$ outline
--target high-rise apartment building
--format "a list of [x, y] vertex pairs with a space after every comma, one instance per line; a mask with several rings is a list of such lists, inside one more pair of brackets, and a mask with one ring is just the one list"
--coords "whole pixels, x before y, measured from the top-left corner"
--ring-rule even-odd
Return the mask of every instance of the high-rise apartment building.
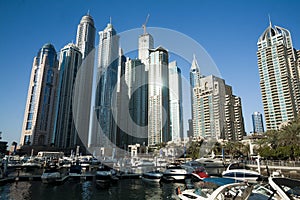
[[88, 14], [83, 16], [78, 26], [77, 30], [76, 41], [76, 45], [79, 49], [82, 55], [82, 62], [80, 66], [77, 71], [76, 77], [76, 81], [74, 93], [74, 100], [77, 104], [75, 114], [81, 117], [77, 117], [75, 122], [77, 131], [81, 140], [85, 146], [88, 146], [88, 142], [90, 127], [90, 116], [91, 108], [93, 76], [94, 69], [95, 49], [95, 36], [96, 30], [94, 26], [94, 21], [92, 17]]
[[194, 58], [191, 68], [190, 73], [191, 92], [192, 110], [193, 136], [198, 137], [209, 138], [218, 140], [220, 139], [233, 140], [242, 140], [243, 136], [245, 135], [244, 124], [242, 113], [241, 99], [238, 97], [232, 94], [232, 90], [231, 86], [226, 85], [224, 80], [213, 75], [207, 76], [200, 75], [200, 70]]
[[139, 144], [147, 144], [148, 142], [147, 138], [148, 134], [147, 123], [148, 125], [148, 85], [147, 87], [148, 79], [148, 73], [145, 69], [145, 65], [138, 59], [132, 59], [128, 58], [125, 64], [125, 70], [124, 77], [125, 83], [122, 92], [127, 93], [125, 98], [120, 106], [125, 109], [117, 114], [123, 118], [120, 122], [121, 124], [125, 123], [126, 128], [126, 132], [127, 138], [126, 143], [130, 145], [138, 143]]
[[84, 16], [83, 16], [77, 29], [76, 41], [76, 45], [77, 45], [82, 54], [82, 58], [85, 59], [88, 55], [95, 47], [95, 36], [96, 30], [94, 25], [94, 21], [92, 17], [88, 14]]
[[117, 84], [118, 78], [118, 69], [119, 47], [119, 37], [116, 32], [111, 23], [110, 22], [104, 30], [99, 32], [99, 40], [98, 55], [97, 78], [97, 86], [95, 100], [95, 108], [96, 119], [93, 120], [93, 125], [91, 146], [106, 146], [111, 142], [116, 145], [116, 133], [117, 129], [116, 122], [113, 116], [113, 109], [116, 108], [117, 103], [116, 101], [112, 102], [113, 98], [117, 94], [112, 94], [117, 91], [115, 88]]
[[[200, 115], [195, 115], [197, 108], [198, 104], [197, 103], [197, 97], [193, 91], [195, 87], [200, 87], [200, 79], [201, 75], [200, 73], [200, 69], [197, 62], [195, 55], [194, 55], [192, 63], [190, 70], [190, 86], [191, 92], [190, 90], [191, 98], [191, 108], [192, 118], [190, 122], [189, 120], [189, 125], [190, 123], [194, 124], [194, 121], [199, 121], [199, 119]], [[193, 125], [193, 127], [194, 128], [188, 130], [193, 131], [188, 133], [190, 137], [196, 135], [197, 137], [201, 136], [199, 134], [198, 126]], [[197, 129], [195, 130], [194, 130], [192, 129], [195, 128]], [[194, 131], [197, 133], [195, 134], [194, 135]]]
[[183, 137], [183, 131], [182, 100], [182, 82], [181, 71], [179, 67], [178, 68], [177, 63], [178, 62], [174, 61], [169, 63], [169, 90], [170, 106], [169, 104], [170, 110], [170, 128], [172, 139], [172, 141], [179, 141], [184, 138]]
[[294, 49], [290, 32], [286, 29], [278, 26], [272, 26], [271, 21], [269, 26], [259, 38], [257, 43], [258, 49], [257, 53], [260, 78], [260, 84], [265, 117], [266, 125], [267, 130], [275, 130], [279, 129], [281, 124], [294, 119], [299, 111], [300, 102], [299, 81], [299, 50], [298, 52]]
[[54, 143], [56, 147], [63, 149], [68, 152], [71, 150], [75, 150], [76, 146], [78, 145], [84, 148], [83, 143], [77, 131], [75, 123], [78, 120], [75, 118], [80, 118], [80, 112], [75, 115], [74, 110], [81, 104], [77, 100], [73, 99], [73, 93], [75, 86], [75, 82], [78, 70], [81, 64], [82, 60], [82, 55], [78, 47], [74, 44], [70, 43], [61, 49], [60, 54], [59, 67], [60, 75], [59, 80], [57, 100], [56, 111], [56, 119], [54, 131], [55, 139]]
[[20, 141], [20, 145], [50, 145], [52, 140], [52, 135], [54, 123], [55, 109], [54, 110], [57, 83], [58, 75], [58, 64], [56, 50], [52, 44], [45, 44], [40, 50], [34, 60], [32, 68], [29, 86], [23, 124], [22, 133]]
[[139, 36], [138, 45], [138, 57], [141, 61], [146, 66], [146, 70], [148, 71], [149, 65], [149, 49], [153, 49], [154, 47], [154, 41], [152, 35], [148, 33], [145, 33]]
[[225, 130], [224, 132], [225, 126], [224, 122], [225, 120], [225, 84], [224, 80], [214, 76], [210, 75], [210, 76], [203, 77], [199, 79], [199, 86], [194, 87], [193, 90], [194, 99], [193, 104], [193, 123], [194, 137], [201, 137], [208, 138], [221, 139], [225, 137]]
[[262, 133], [264, 132], [263, 119], [262, 114], [259, 112], [254, 112], [252, 115], [253, 131], [253, 133]]
[[169, 88], [168, 51], [160, 46], [159, 48], [149, 50], [149, 55], [148, 86], [148, 145], [155, 145], [163, 142], [167, 142], [171, 140], [170, 125], [169, 95]]

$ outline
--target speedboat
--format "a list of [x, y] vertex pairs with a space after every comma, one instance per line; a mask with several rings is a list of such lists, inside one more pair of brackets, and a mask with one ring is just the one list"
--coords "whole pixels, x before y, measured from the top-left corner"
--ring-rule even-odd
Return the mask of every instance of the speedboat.
[[57, 167], [53, 166], [48, 167], [50, 168], [45, 169], [45, 170], [42, 175], [41, 177], [42, 183], [55, 183], [60, 180], [62, 179], [62, 175], [60, 171], [59, 171]]
[[255, 182], [261, 178], [261, 174], [256, 171], [251, 170], [242, 163], [238, 162], [234, 162], [229, 165], [226, 170], [222, 173], [222, 177], [226, 178], [230, 178], [243, 181]]
[[169, 182], [167, 181], [181, 181], [185, 179], [188, 175], [190, 175], [185, 168], [177, 164], [169, 164], [171, 165], [167, 165], [167, 169], [164, 171], [162, 180]]
[[96, 177], [96, 184], [101, 187], [108, 187], [110, 184], [118, 181], [118, 177], [117, 179], [116, 174], [115, 170], [114, 170], [109, 167], [105, 165], [102, 165], [97, 169], [95, 179]]
[[[236, 180], [230, 179], [225, 179], [224, 184], [223, 184], [221, 180], [219, 181], [216, 179], [221, 179], [223, 178], [218, 178], [214, 179], [208, 178], [210, 180], [199, 182], [199, 186], [193, 189], [189, 189], [182, 191], [181, 190], [179, 186], [176, 190], [176, 192], [177, 196], [182, 200], [197, 200], [226, 199], [247, 200], [251, 194], [253, 187], [248, 184], [244, 182], [232, 182]], [[213, 180], [217, 182], [212, 182]]]
[[274, 189], [272, 190], [277, 192], [276, 193], [280, 198], [278, 199], [300, 199], [300, 180], [296, 180], [288, 178], [270, 177], [268, 179], [270, 186]]
[[197, 167], [192, 173], [192, 175], [198, 178], [199, 179], [208, 178], [209, 176], [204, 167]]
[[161, 179], [163, 175], [164, 174], [159, 171], [149, 171], [151, 172], [146, 172], [142, 174], [142, 180], [149, 182], [158, 182], [156, 183], [160, 182]]

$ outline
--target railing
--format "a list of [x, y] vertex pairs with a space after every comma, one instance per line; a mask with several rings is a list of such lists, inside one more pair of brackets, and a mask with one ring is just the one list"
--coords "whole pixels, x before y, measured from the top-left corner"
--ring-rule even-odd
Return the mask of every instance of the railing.
[[[277, 166], [294, 167], [300, 167], [300, 161], [290, 161], [274, 160], [260, 160], [260, 165]], [[246, 164], [253, 165], [257, 165], [257, 161], [255, 160], [249, 160], [245, 162]]]

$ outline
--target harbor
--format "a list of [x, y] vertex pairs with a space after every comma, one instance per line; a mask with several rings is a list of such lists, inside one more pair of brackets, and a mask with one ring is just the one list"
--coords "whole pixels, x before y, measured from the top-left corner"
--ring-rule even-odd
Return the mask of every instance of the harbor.
[[[243, 161], [233, 160], [229, 162], [220, 163], [218, 159], [208, 158], [202, 158], [194, 160], [186, 159], [186, 162], [168, 162], [166, 158], [160, 158], [160, 165], [157, 165], [157, 159], [136, 158], [132, 159], [131, 166], [126, 166], [116, 160], [100, 160], [91, 157], [88, 159], [85, 156], [73, 158], [75, 162], [65, 162], [70, 158], [64, 157], [53, 162], [43, 165], [41, 161], [31, 165], [26, 162], [22, 163], [15, 160], [10, 160], [7, 164], [5, 172], [0, 180], [1, 199], [25, 199], [27, 194], [29, 199], [35, 199], [37, 198], [50, 199], [54, 198], [65, 190], [70, 190], [70, 188], [77, 188], [71, 193], [65, 194], [67, 199], [72, 199], [72, 195], [76, 195], [81, 197], [81, 199], [95, 199], [106, 196], [109, 199], [122, 199], [123, 195], [131, 196], [131, 199], [194, 199], [189, 195], [193, 195], [199, 186], [208, 185], [214, 187], [209, 191], [206, 195], [222, 195], [212, 193], [221, 190], [227, 190], [226, 187], [241, 187], [245, 192], [239, 199], [250, 199], [251, 195], [256, 195], [255, 192], [251, 192], [255, 187], [259, 187], [263, 184], [265, 185], [277, 178], [281, 178], [287, 181], [295, 181], [295, 185], [299, 184], [299, 170], [298, 163], [293, 163], [294, 166], [287, 166], [283, 169], [282, 166], [274, 166], [270, 163], [263, 161], [258, 164], [252, 161]], [[24, 195], [20, 198], [16, 197], [20, 191]], [[37, 194], [32, 188], [39, 187]], [[28, 160], [38, 160], [35, 156]], [[162, 167], [161, 163], [165, 163]]]

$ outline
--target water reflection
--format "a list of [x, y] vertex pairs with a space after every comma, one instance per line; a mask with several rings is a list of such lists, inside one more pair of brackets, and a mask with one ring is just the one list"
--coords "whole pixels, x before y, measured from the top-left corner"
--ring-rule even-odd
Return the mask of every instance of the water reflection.
[[52, 185], [44, 184], [38, 181], [28, 182], [20, 182], [16, 183], [8, 184], [4, 186], [0, 187], [0, 199], [17, 200], [36, 200], [58, 200], [56, 199], [71, 200], [76, 199], [87, 200], [106, 199], [104, 200], [138, 199], [173, 199], [174, 195], [175, 188], [179, 185], [183, 188], [183, 184], [152, 184], [146, 183], [139, 179], [120, 180], [117, 184], [105, 189], [97, 188], [95, 183], [91, 181], [86, 181], [82, 182], [76, 181], [68, 181], [63, 184], [59, 185]]

